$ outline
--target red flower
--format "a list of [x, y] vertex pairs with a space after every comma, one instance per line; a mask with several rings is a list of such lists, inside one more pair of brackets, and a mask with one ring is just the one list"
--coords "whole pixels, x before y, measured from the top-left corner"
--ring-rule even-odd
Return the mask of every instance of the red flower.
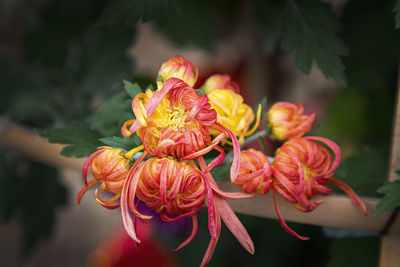
[[[319, 200], [314, 202], [310, 202], [311, 198], [321, 192], [325, 194], [329, 194], [333, 191], [325, 185], [328, 181], [336, 185], [347, 193], [355, 205], [359, 208], [362, 213], [367, 214], [365, 205], [351, 188], [346, 184], [332, 177], [341, 160], [341, 152], [336, 143], [326, 138], [309, 136], [310, 137], [295, 138], [285, 142], [277, 151], [272, 165], [273, 173], [273, 182], [272, 187], [274, 191], [274, 197], [276, 209], [280, 222], [284, 229], [294, 236], [303, 239], [309, 239], [300, 236], [287, 227], [280, 214], [276, 201], [275, 192], [279, 193], [283, 197], [294, 205], [299, 211], [308, 212], [314, 210], [323, 200]], [[327, 146], [329, 150], [323, 146], [314, 141], [319, 141]], [[334, 159], [331, 153], [333, 153]]]

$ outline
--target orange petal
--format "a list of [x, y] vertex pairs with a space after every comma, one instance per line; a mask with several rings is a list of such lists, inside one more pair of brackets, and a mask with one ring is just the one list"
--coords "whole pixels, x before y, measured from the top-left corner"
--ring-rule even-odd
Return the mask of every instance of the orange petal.
[[291, 235], [302, 240], [307, 240], [310, 238], [308, 237], [301, 236], [288, 227], [287, 225], [282, 217], [277, 204], [276, 198], [276, 194], [277, 193], [273, 192], [273, 196], [275, 208], [278, 218], [279, 221], [283, 229]]
[[350, 186], [343, 182], [332, 177], [327, 179], [327, 180], [331, 182], [347, 193], [347, 194], [353, 202], [366, 217], [368, 215], [367, 210], [365, 204], [358, 196]]

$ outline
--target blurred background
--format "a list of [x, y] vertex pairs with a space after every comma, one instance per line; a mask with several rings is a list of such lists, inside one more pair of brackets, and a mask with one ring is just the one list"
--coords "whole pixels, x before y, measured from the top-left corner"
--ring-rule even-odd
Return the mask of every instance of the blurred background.
[[[220, 0], [216, 1], [174, 0], [30, 0], [0, 0], [0, 128], [12, 123], [34, 130], [56, 142], [69, 145], [62, 155], [73, 157], [85, 157], [100, 145], [99, 137], [118, 135], [123, 122], [131, 117], [129, 98], [123, 91], [123, 79], [138, 83], [143, 87], [155, 82], [158, 69], [165, 60], [179, 54], [199, 67], [200, 76], [195, 88], [199, 88], [208, 76], [215, 73], [227, 73], [239, 84], [246, 103], [254, 107], [264, 95], [268, 98], [267, 108], [277, 101], [300, 102], [305, 105], [305, 113], [317, 112], [317, 120], [310, 134], [323, 136], [337, 142], [343, 150], [343, 160], [335, 176], [349, 184], [362, 196], [381, 197], [375, 190], [387, 180], [393, 118], [397, 84], [400, 35], [395, 23], [395, 15], [400, 16], [398, 1], [332, 0], [328, 1]], [[76, 194], [83, 183], [81, 175], [75, 170], [48, 166], [2, 145], [0, 152], [0, 266], [194, 266], [200, 263], [209, 241], [205, 210], [200, 212], [200, 229], [192, 243], [177, 253], [170, 253], [190, 232], [191, 222], [180, 221], [178, 225], [154, 222], [152, 227], [142, 227], [140, 233], [145, 241], [139, 252], [124, 233], [119, 212], [105, 209], [98, 205], [90, 191], [78, 207], [75, 202]], [[298, 232], [312, 237], [308, 242], [297, 240], [283, 231], [276, 220], [238, 215], [254, 240], [256, 251], [254, 256], [248, 255], [225, 227], [209, 266], [378, 266], [380, 237], [378, 233], [346, 230], [290, 223]], [[266, 138], [271, 157], [276, 145]]]

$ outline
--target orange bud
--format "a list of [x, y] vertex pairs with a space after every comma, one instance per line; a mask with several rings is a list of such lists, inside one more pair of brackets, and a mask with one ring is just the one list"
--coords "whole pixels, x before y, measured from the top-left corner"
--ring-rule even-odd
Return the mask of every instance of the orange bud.
[[[89, 156], [84, 165], [82, 173], [85, 181], [85, 185], [80, 190], [77, 197], [77, 201], [79, 205], [81, 199], [87, 190], [96, 184], [101, 183], [100, 189], [105, 192], [110, 192], [115, 193], [113, 197], [107, 200], [104, 200], [99, 196], [98, 187], [95, 192], [96, 200], [103, 206], [110, 209], [118, 207], [118, 204], [111, 205], [118, 200], [121, 194], [122, 188], [126, 179], [130, 169], [130, 165], [127, 158], [124, 155], [122, 150], [120, 149], [109, 147], [103, 147]], [[94, 179], [88, 182], [87, 181], [87, 175], [90, 165]]]
[[158, 73], [158, 75], [164, 83], [168, 79], [173, 77], [180, 79], [186, 83], [191, 87], [195, 86], [198, 76], [198, 69], [197, 65], [193, 64], [189, 61], [185, 60], [182, 56], [178, 55], [171, 58], [167, 61], [163, 63]]
[[286, 102], [278, 102], [273, 105], [270, 109], [267, 114], [268, 121], [273, 137], [277, 139], [282, 141], [291, 138], [300, 137], [307, 133], [310, 129], [315, 119], [316, 116], [315, 112], [308, 115], [303, 115], [304, 108], [302, 104], [298, 103], [293, 104]]
[[259, 151], [252, 149], [247, 150], [241, 150], [241, 157], [239, 173], [236, 180], [233, 183], [240, 187], [244, 192], [251, 193], [255, 192], [259, 194], [266, 194], [269, 190], [272, 182], [271, 177], [272, 170], [268, 159], [266, 155]]

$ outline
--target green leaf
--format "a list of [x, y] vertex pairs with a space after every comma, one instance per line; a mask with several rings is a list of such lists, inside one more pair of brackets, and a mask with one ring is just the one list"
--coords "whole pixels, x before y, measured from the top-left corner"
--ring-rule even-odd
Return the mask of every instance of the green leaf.
[[334, 16], [329, 6], [318, 1], [310, 0], [297, 2], [293, 0], [289, 0], [284, 14], [283, 33], [281, 45], [284, 50], [289, 53], [296, 51], [296, 64], [304, 73], [309, 74], [315, 60], [318, 66], [327, 78], [331, 77], [337, 81], [341, 86], [347, 86], [345, 74], [345, 67], [342, 61], [341, 56], [347, 55], [348, 51], [341, 38], [337, 35], [340, 27], [339, 21]]
[[101, 138], [100, 141], [104, 143], [106, 145], [117, 148], [120, 148], [126, 151], [126, 152], [136, 147], [141, 145], [141, 141], [138, 136], [135, 134], [130, 137], [116, 137], [116, 136], [105, 138]]
[[155, 89], [153, 85], [154, 84], [150, 84], [146, 86], [146, 89], [150, 89], [150, 90], [154, 91]]
[[392, 182], [388, 182], [382, 186], [378, 188], [377, 192], [387, 194], [387, 195], [383, 197], [377, 205], [376, 208], [374, 215], [376, 215], [381, 214], [381, 213], [390, 211], [397, 207], [400, 207], [400, 180], [399, 180]]
[[143, 92], [143, 91], [139, 85], [138, 83], [132, 83], [126, 80], [123, 80], [124, 86], [125, 89], [128, 94], [133, 98], [138, 94]]
[[395, 13], [395, 25], [396, 29], [399, 29], [400, 27], [400, 0], [397, 0], [393, 10]]
[[100, 136], [101, 137], [99, 132], [85, 128], [76, 126], [67, 126], [63, 128], [53, 128], [45, 130], [38, 130], [38, 133], [42, 136], [48, 138], [49, 142], [54, 143], [65, 144], [69, 145], [62, 149], [61, 154], [67, 157], [85, 157], [96, 151], [98, 147], [103, 144], [99, 141]]
[[99, 110], [88, 117], [87, 121], [90, 128], [98, 131], [104, 136], [112, 136], [120, 134], [120, 130], [124, 122], [130, 119], [134, 118], [133, 112], [131, 110], [131, 100], [125, 95], [127, 94], [117, 94], [105, 101]]
[[229, 164], [220, 164], [220, 165], [214, 168], [211, 172], [212, 175], [215, 181], [228, 180], [229, 180], [230, 176], [230, 169], [231, 165]]
[[[335, 177], [343, 181], [351, 186], [357, 194], [372, 197], [381, 197], [376, 191], [376, 188], [383, 184], [387, 176], [387, 168], [389, 151], [388, 147], [377, 144], [373, 146], [366, 147], [359, 152], [348, 157], [344, 158], [336, 172]], [[340, 189], [333, 187], [334, 191], [337, 193], [343, 193]]]
[[395, 172], [399, 177], [400, 175], [400, 170], [396, 170]]
[[333, 240], [331, 244], [330, 253], [331, 257], [329, 263], [325, 266], [330, 267], [350, 267], [354, 266], [373, 267], [377, 266], [379, 257], [380, 238], [377, 236], [371, 236], [369, 237], [345, 238], [341, 239]]

